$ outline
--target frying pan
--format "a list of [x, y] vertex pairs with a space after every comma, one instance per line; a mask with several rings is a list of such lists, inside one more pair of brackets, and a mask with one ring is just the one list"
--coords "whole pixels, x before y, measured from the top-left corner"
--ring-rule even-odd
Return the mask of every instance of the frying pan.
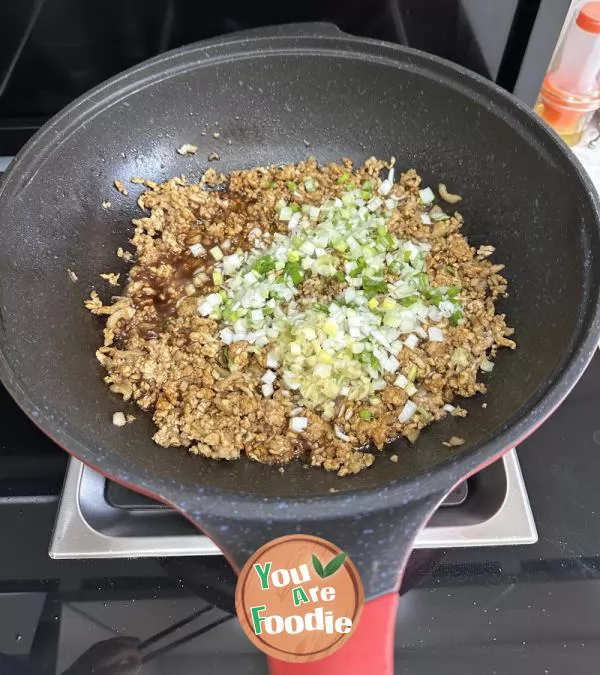
[[[258, 31], [200, 43], [162, 55], [116, 77], [80, 98], [48, 123], [22, 150], [5, 176], [0, 189], [0, 376], [7, 389], [35, 423], [68, 452], [115, 480], [175, 507], [219, 544], [236, 570], [264, 542], [283, 534], [306, 532], [325, 537], [349, 552], [362, 577], [368, 601], [355, 635], [336, 653], [313, 665], [271, 662], [271, 673], [384, 675], [393, 672], [393, 633], [400, 578], [415, 535], [451, 488], [522, 440], [554, 410], [579, 378], [599, 341], [600, 327], [598, 308], [600, 271], [599, 208], [594, 189], [566, 147], [522, 104], [485, 80], [445, 61], [399, 46], [347, 36], [328, 25], [304, 25]], [[276, 468], [245, 461], [216, 463], [152, 444], [152, 422], [144, 416], [122, 429], [111, 424], [112, 412], [124, 408], [121, 400], [107, 391], [94, 352], [100, 340], [100, 323], [81, 308], [85, 296], [99, 284], [98, 274], [120, 268], [114, 252], [127, 241], [131, 218], [138, 215], [135, 185], [127, 198], [111, 188], [114, 179], [139, 175], [159, 180], [183, 173], [193, 179], [209, 166], [207, 156], [217, 150], [220, 170], [299, 160], [313, 153], [321, 163], [347, 156], [359, 162], [371, 155], [396, 158], [399, 168], [416, 167], [430, 186], [444, 180], [464, 197], [465, 232], [472, 244], [493, 243], [499, 261], [506, 262], [510, 296], [499, 305], [516, 328], [517, 352], [499, 354], [483, 409], [481, 396], [464, 402], [469, 414], [465, 420], [448, 419], [427, 429], [413, 447], [399, 441], [390, 448], [401, 459], [396, 465], [383, 456], [371, 468], [349, 479], [291, 464], [282, 476]], [[196, 157], [181, 157], [174, 150], [185, 142], [201, 147]], [[463, 447], [448, 449], [442, 442], [453, 434], [467, 439]], [[65, 270], [74, 270], [79, 280], [73, 284]], [[112, 209], [100, 207], [109, 198]]]

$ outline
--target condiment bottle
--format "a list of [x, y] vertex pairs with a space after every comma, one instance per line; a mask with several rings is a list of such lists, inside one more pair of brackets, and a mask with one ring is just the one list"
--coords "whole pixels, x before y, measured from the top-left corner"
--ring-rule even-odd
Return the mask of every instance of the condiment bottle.
[[586, 2], [574, 12], [575, 19], [566, 31], [556, 50], [542, 85], [535, 108], [542, 118], [570, 145], [574, 145], [580, 140], [588, 120], [596, 109], [600, 108], [600, 85], [599, 81], [600, 67], [600, 2]]

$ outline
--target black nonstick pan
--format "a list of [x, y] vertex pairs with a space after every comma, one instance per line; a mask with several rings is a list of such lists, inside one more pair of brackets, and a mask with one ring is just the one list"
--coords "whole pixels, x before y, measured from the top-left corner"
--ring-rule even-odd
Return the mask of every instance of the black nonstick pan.
[[[520, 442], [556, 408], [582, 373], [599, 341], [600, 241], [598, 198], [570, 151], [524, 105], [483, 79], [442, 60], [399, 46], [346, 36], [332, 27], [316, 25], [261, 31], [193, 45], [155, 58], [97, 87], [52, 119], [21, 151], [0, 186], [0, 376], [5, 386], [34, 422], [68, 452], [117, 481], [177, 508], [220, 545], [236, 569], [263, 543], [282, 534], [304, 532], [323, 536], [348, 551], [362, 576], [368, 602], [355, 635], [336, 654], [309, 665], [272, 663], [272, 673], [383, 675], [393, 672], [393, 630], [400, 578], [415, 535], [451, 487]], [[283, 476], [277, 469], [247, 461], [217, 463], [153, 445], [149, 418], [119, 429], [110, 422], [113, 412], [122, 408], [122, 400], [107, 391], [94, 353], [100, 339], [100, 324], [81, 305], [102, 272], [118, 269], [115, 250], [127, 243], [131, 218], [139, 214], [133, 185], [127, 198], [111, 188], [114, 179], [139, 175], [159, 180], [183, 173], [192, 178], [205, 170], [211, 153], [220, 154], [219, 170], [300, 160], [313, 153], [319, 161], [396, 156], [399, 168], [415, 167], [432, 186], [444, 180], [466, 198], [461, 205], [470, 242], [495, 244], [498, 259], [506, 264], [511, 293], [500, 306], [516, 329], [517, 352], [500, 354], [490, 380], [485, 410], [479, 397], [464, 403], [470, 414], [463, 420], [448, 419], [426, 430], [413, 448], [401, 442], [392, 447], [400, 462], [379, 461], [352, 479], [291, 464]], [[199, 155], [183, 158], [174, 151], [185, 142], [199, 145]], [[454, 434], [467, 440], [463, 446], [450, 449], [441, 443]], [[200, 132], [218, 122], [220, 140]], [[74, 284], [66, 269], [79, 276]], [[100, 207], [109, 198], [113, 208]]]

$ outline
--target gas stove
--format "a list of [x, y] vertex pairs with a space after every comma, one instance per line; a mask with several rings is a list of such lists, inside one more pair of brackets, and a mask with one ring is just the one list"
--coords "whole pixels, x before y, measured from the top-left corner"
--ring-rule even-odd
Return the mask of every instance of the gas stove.
[[[75, 459], [71, 459], [63, 488], [54, 532], [49, 551], [51, 557], [58, 559], [75, 558], [116, 558], [194, 556], [220, 554], [219, 549], [211, 540], [201, 534], [182, 516], [163, 505], [109, 481]], [[415, 548], [440, 548], [529, 544], [537, 542], [537, 533], [516, 453], [514, 449], [501, 459], [460, 485], [450, 493], [415, 542]]]

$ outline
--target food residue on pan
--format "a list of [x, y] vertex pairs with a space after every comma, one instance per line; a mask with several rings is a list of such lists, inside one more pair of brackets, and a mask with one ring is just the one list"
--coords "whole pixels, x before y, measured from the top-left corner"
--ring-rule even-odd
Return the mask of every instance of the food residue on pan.
[[116, 190], [125, 196], [128, 196], [128, 191], [123, 181], [116, 179], [114, 182], [114, 186]]
[[126, 418], [124, 413], [119, 411], [114, 413], [112, 419], [113, 424], [116, 426], [120, 427], [124, 426], [127, 422]]
[[133, 259], [133, 255], [130, 251], [125, 250], [121, 247], [119, 247], [116, 252], [117, 256], [117, 257], [121, 258], [127, 262], [129, 262]]
[[120, 274], [116, 273], [103, 273], [99, 275], [99, 276], [106, 281], [112, 286], [117, 286], [119, 283]]
[[181, 155], [195, 155], [198, 151], [198, 147], [192, 144], [186, 143], [181, 146], [177, 149], [177, 153]]
[[[472, 248], [461, 233], [462, 215], [447, 213], [413, 169], [397, 176], [394, 164], [371, 159], [357, 168], [348, 160], [321, 167], [312, 159], [292, 165], [235, 171], [228, 177], [209, 169], [199, 183], [188, 184], [181, 176], [151, 187], [137, 199], [146, 214], [134, 221], [135, 260], [123, 294], [104, 306], [95, 291], [85, 305], [95, 314], [107, 314], [103, 345], [97, 352], [111, 390], [152, 413], [157, 430], [153, 438], [160, 446], [181, 446], [208, 458], [233, 460], [244, 454], [260, 462], [284, 464], [296, 457], [344, 476], [370, 466], [386, 442], [401, 436], [414, 443], [424, 427], [449, 415], [462, 418], [467, 412], [457, 405], [456, 397], [469, 397], [487, 390], [478, 373], [490, 373], [498, 348], [516, 348], [504, 316], [495, 312], [495, 300], [507, 292], [502, 265], [489, 261], [493, 247]], [[465, 441], [454, 436], [446, 443], [454, 448]], [[440, 185], [440, 196], [457, 198]]]

